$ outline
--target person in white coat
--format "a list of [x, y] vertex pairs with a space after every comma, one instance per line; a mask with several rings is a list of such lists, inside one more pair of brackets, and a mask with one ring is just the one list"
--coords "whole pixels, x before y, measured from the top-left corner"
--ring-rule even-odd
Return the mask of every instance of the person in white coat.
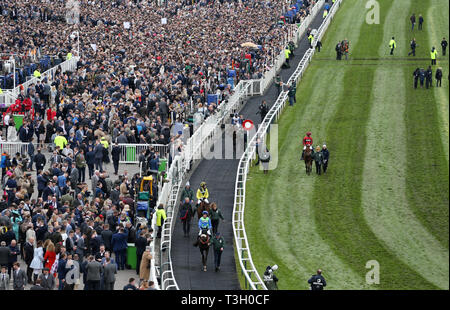
[[35, 284], [38, 277], [41, 273], [43, 268], [44, 256], [42, 242], [40, 239], [37, 243], [37, 247], [34, 250], [34, 256], [30, 266], [33, 270], [33, 283]]

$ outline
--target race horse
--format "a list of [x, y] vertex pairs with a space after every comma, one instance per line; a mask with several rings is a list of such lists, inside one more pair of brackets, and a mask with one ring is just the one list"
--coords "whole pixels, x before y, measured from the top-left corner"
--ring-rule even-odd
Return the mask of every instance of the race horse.
[[202, 216], [203, 211], [207, 211], [209, 215], [210, 211], [210, 203], [207, 203], [202, 199], [198, 207], [197, 208], [197, 212], [198, 218], [199, 220]]
[[312, 171], [312, 164], [313, 160], [312, 155], [312, 148], [307, 146], [304, 154], [304, 158], [306, 170], [307, 175], [310, 175]]
[[207, 272], [207, 259], [209, 251], [210, 243], [210, 237], [207, 233], [207, 229], [202, 229], [202, 232], [199, 238], [199, 240], [198, 244], [200, 252], [202, 256], [203, 271]]

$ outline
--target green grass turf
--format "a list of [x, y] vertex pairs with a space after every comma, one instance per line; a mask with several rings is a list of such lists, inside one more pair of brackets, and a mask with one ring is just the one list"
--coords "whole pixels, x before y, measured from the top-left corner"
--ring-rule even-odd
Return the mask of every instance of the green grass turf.
[[[368, 25], [364, 23], [365, 1], [345, 0], [323, 40], [324, 50], [316, 55], [298, 88], [296, 105], [286, 109], [279, 121], [279, 149], [278, 168], [266, 176], [257, 168], [252, 168], [247, 184], [245, 222], [254, 262], [261, 274], [267, 265], [277, 263], [280, 289], [308, 289], [306, 281], [317, 268], [322, 268], [330, 289], [425, 289], [448, 288], [448, 115], [443, 115], [448, 109], [448, 82], [444, 79], [444, 88], [429, 90], [412, 90], [412, 73], [418, 64], [422, 67], [429, 64], [429, 52], [431, 45], [438, 46], [443, 36], [448, 37], [448, 1], [430, 1], [380, 1], [380, 25]], [[326, 142], [331, 152], [330, 169], [328, 175], [306, 177], [303, 162], [299, 162], [300, 140], [307, 130], [312, 130], [315, 144]], [[373, 258], [379, 261], [381, 269], [381, 284], [369, 286], [365, 282], [365, 263]], [[335, 61], [334, 45], [344, 38], [350, 39], [352, 61]], [[425, 17], [424, 31], [411, 33], [409, 15], [414, 12]], [[416, 37], [419, 45], [415, 61], [407, 58], [411, 36]], [[398, 46], [394, 56], [389, 56], [388, 39], [395, 34]], [[448, 72], [448, 56], [437, 63], [444, 68], [444, 77]]]

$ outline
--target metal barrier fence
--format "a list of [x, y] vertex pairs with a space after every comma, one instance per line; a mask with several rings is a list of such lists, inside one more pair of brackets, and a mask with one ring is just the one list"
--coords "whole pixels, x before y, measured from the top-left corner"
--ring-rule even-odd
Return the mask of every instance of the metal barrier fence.
[[117, 144], [121, 149], [120, 157], [119, 162], [120, 163], [134, 164], [139, 163], [139, 156], [143, 150], [150, 148], [154, 148], [155, 151], [159, 152], [160, 156], [164, 158], [168, 158], [168, 156], [170, 145], [156, 144]]
[[[77, 63], [80, 57], [75, 56], [68, 60], [67, 60], [56, 66], [48, 70], [41, 74], [41, 78], [40, 79], [33, 77], [22, 84], [25, 91], [31, 84], [36, 84], [38, 80], [42, 81], [45, 77], [49, 82], [54, 80], [56, 71], [60, 67], [62, 72], [71, 71], [75, 71], [77, 67]], [[3, 90], [3, 92], [0, 96], [0, 104], [4, 104], [7, 107], [14, 103], [21, 91], [21, 87], [18, 86], [11, 90]]]
[[[245, 196], [247, 176], [252, 162], [256, 157], [256, 140], [259, 136], [260, 140], [265, 142], [268, 129], [270, 125], [274, 120], [278, 120], [287, 101], [288, 95], [288, 91], [282, 91], [279, 96], [259, 127], [257, 132], [248, 143], [248, 146], [240, 160], [237, 172], [237, 176], [235, 186], [235, 196], [232, 220], [234, 236], [234, 240], [242, 273], [245, 278], [245, 287], [249, 284], [250, 288], [254, 290], [259, 289], [267, 289], [258, 272], [253, 262], [245, 229], [245, 213]], [[321, 39], [323, 35], [340, 5], [343, 0], [337, 0], [331, 8], [329, 13], [319, 28], [313, 43], [313, 48], [308, 49], [295, 71], [289, 79], [289, 83], [292, 82], [298, 83], [303, 75], [315, 52], [314, 48], [317, 40]]]
[[[28, 155], [28, 144], [30, 143], [16, 142], [0, 142], [0, 151], [1, 153], [6, 152], [11, 156], [13, 156], [17, 153]], [[35, 143], [34, 142], [35, 149], [37, 148], [37, 144]]]

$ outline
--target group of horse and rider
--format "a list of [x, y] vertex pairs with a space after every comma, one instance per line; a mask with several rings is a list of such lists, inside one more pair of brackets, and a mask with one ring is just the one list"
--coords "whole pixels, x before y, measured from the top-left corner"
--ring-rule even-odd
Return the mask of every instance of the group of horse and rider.
[[181, 203], [179, 213], [183, 226], [184, 237], [188, 237], [190, 230], [190, 223], [196, 212], [198, 216], [198, 224], [199, 232], [194, 246], [198, 246], [202, 256], [203, 270], [207, 272], [207, 258], [210, 246], [212, 245], [214, 249], [215, 272], [220, 271], [220, 265], [221, 257], [225, 245], [225, 241], [218, 230], [220, 220], [224, 220], [223, 215], [214, 202], [210, 203], [208, 199], [209, 197], [209, 193], [205, 182], [201, 182], [196, 194], [197, 204], [193, 207], [194, 199], [194, 192], [190, 187], [190, 183], [187, 182], [181, 197], [185, 197]]
[[308, 176], [312, 171], [312, 162], [314, 161], [316, 169], [316, 174], [321, 175], [323, 169], [323, 173], [326, 173], [328, 167], [329, 153], [326, 144], [323, 144], [322, 149], [318, 144], [314, 151], [313, 143], [313, 139], [310, 131], [308, 131], [302, 141], [303, 145], [303, 149], [301, 159], [305, 161], [306, 172]]

